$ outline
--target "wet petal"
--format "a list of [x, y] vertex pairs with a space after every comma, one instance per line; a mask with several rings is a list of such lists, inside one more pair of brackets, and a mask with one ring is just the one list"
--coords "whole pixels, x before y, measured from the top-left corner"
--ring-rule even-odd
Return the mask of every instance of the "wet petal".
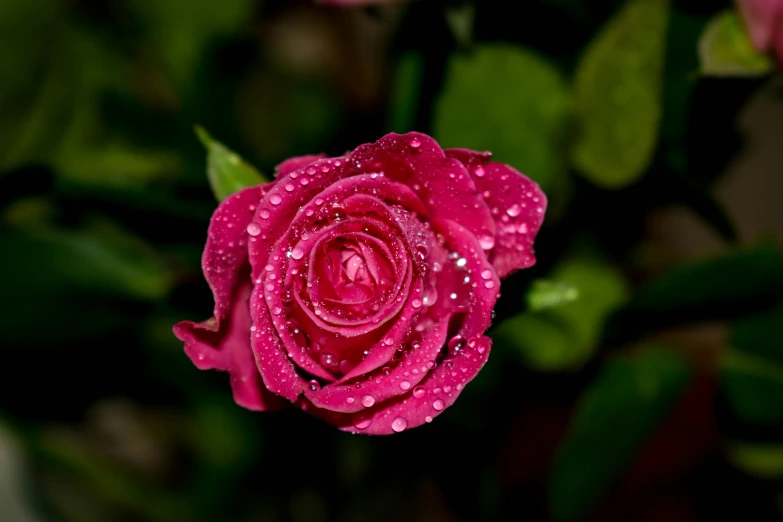
[[207, 243], [202, 259], [203, 271], [215, 298], [214, 317], [202, 323], [183, 321], [174, 327], [174, 334], [185, 343], [185, 352], [199, 369], [215, 369], [229, 372], [236, 402], [246, 408], [258, 410], [274, 409], [281, 406], [279, 400], [265, 389], [258, 375], [250, 346], [249, 330], [250, 322], [248, 300], [251, 290], [246, 250], [248, 233], [246, 229], [256, 205], [263, 195], [266, 185], [244, 189], [223, 201], [214, 214], [209, 227]]
[[275, 167], [275, 174], [276, 178], [282, 178], [287, 176], [292, 172], [296, 171], [303, 168], [317, 160], [325, 158], [325, 154], [319, 154], [315, 155], [306, 155], [289, 158]]
[[488, 162], [489, 157], [488, 153], [479, 153], [463, 149], [450, 149], [445, 154], [461, 161], [473, 175], [477, 185], [484, 195], [496, 222], [497, 241], [490, 257], [500, 277], [504, 277], [516, 270], [532, 266], [535, 262], [534, 241], [543, 221], [548, 200], [537, 184], [508, 165]]

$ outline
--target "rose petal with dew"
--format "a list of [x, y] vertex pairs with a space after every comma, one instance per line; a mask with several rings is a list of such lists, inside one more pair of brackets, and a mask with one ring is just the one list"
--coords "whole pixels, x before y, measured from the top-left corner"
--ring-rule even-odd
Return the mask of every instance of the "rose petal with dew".
[[447, 157], [435, 140], [423, 134], [413, 132], [405, 134], [388, 134], [376, 142], [360, 146], [350, 156], [348, 165], [359, 171], [381, 171], [390, 179], [411, 187], [428, 209], [430, 215], [455, 221], [469, 230], [479, 238], [487, 249], [491, 249], [495, 239], [495, 223], [473, 180], [461, 162]]
[[185, 343], [185, 351], [198, 369], [215, 369], [229, 372], [235, 399], [237, 403], [247, 408], [257, 410], [277, 409], [283, 405], [278, 398], [269, 392], [263, 385], [256, 369], [250, 346], [249, 332], [250, 324], [248, 299], [251, 290], [246, 252], [248, 235], [247, 228], [256, 205], [269, 185], [245, 189], [225, 199], [213, 215], [208, 232], [207, 244], [202, 259], [203, 271], [215, 298], [214, 317], [202, 323], [187, 321], [180, 322], [174, 328], [175, 335]]
[[473, 175], [477, 186], [484, 196], [496, 223], [497, 242], [490, 258], [501, 279], [516, 270], [527, 268], [536, 263], [533, 248], [534, 240], [543, 222], [548, 199], [536, 183], [509, 166], [488, 161], [490, 156], [486, 153], [478, 153], [464, 149], [451, 149], [446, 151], [447, 156], [460, 160]]

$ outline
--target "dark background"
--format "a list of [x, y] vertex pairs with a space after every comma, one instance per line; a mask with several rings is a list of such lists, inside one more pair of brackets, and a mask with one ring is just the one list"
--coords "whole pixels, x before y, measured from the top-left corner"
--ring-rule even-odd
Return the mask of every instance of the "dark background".
[[[305, 1], [220, 0], [0, 0], [0, 522], [399, 521], [646, 521], [780, 520], [783, 507], [783, 206], [783, 86], [778, 75], [720, 79], [699, 74], [698, 40], [709, 20], [730, 2], [684, 0], [662, 4], [669, 21], [658, 31], [632, 27], [600, 58], [602, 78], [585, 78], [596, 104], [579, 97], [578, 70], [623, 3], [615, 0], [446, 1], [426, 0], [363, 8], [328, 7]], [[492, 335], [496, 341], [488, 365], [451, 408], [430, 425], [385, 438], [346, 435], [296, 409], [260, 415], [234, 405], [226, 374], [196, 371], [170, 330], [179, 320], [207, 318], [213, 303], [199, 266], [208, 220], [216, 204], [205, 175], [205, 151], [192, 130], [197, 123], [267, 175], [288, 156], [321, 152], [337, 155], [393, 130], [430, 132], [444, 145], [488, 149], [542, 184], [551, 204], [536, 247], [539, 264], [504, 281]], [[573, 154], [591, 125], [615, 128], [617, 143], [588, 150], [604, 166], [642, 159], [637, 167], [594, 172]], [[647, 155], [633, 152], [644, 141], [652, 147]]]

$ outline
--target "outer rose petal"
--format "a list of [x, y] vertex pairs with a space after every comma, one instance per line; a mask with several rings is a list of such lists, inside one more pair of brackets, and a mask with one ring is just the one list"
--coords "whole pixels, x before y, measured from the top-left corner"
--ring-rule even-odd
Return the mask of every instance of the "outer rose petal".
[[410, 429], [431, 421], [454, 403], [466, 384], [476, 376], [487, 361], [491, 342], [488, 337], [482, 336], [472, 340], [472, 345], [434, 369], [421, 384], [418, 393], [410, 393], [393, 400], [354, 414], [339, 414], [315, 408], [307, 402], [301, 402], [300, 407], [310, 413], [323, 418], [343, 431], [376, 435], [387, 435]]
[[275, 169], [276, 173], [275, 174], [276, 178], [281, 178], [287, 176], [292, 172], [305, 167], [311, 163], [326, 157], [325, 154], [317, 154], [315, 155], [307, 155], [290, 158], [280, 163]]
[[502, 278], [516, 270], [532, 266], [535, 262], [533, 247], [534, 239], [542, 224], [548, 200], [537, 184], [510, 166], [489, 161], [490, 154], [476, 152], [464, 149], [451, 149], [446, 151], [447, 156], [457, 159], [462, 162], [473, 176], [477, 186], [483, 192], [496, 223], [497, 237], [495, 247], [490, 257], [498, 275]]
[[235, 400], [241, 406], [256, 410], [266, 410], [279, 408], [283, 404], [263, 386], [256, 370], [249, 337], [250, 320], [248, 302], [251, 289], [246, 249], [247, 234], [246, 228], [252, 217], [254, 207], [262, 196], [267, 185], [245, 189], [223, 201], [212, 217], [206, 246], [202, 259], [203, 271], [215, 298], [214, 317], [202, 323], [183, 321], [174, 327], [174, 334], [185, 343], [185, 351], [198, 369], [215, 369], [229, 372]]

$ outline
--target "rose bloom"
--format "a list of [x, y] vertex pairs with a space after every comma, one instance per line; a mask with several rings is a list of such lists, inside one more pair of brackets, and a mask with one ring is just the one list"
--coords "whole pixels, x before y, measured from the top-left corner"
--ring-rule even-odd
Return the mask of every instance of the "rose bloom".
[[215, 299], [214, 317], [202, 323], [185, 321], [174, 326], [175, 335], [185, 343], [185, 351], [198, 368], [228, 371], [236, 403], [252, 410], [270, 410], [291, 403], [347, 432], [390, 435], [428, 422], [448, 408], [486, 363], [492, 341], [485, 336], [500, 289], [500, 278], [534, 264], [533, 243], [544, 217], [547, 199], [535, 183], [509, 166], [490, 161], [490, 154], [462, 149], [443, 150], [426, 134], [389, 134], [377, 142], [363, 145], [344, 157], [328, 158], [310, 156], [290, 159], [280, 165], [274, 182], [244, 189], [223, 201], [212, 217], [202, 265]]
[[783, 0], [736, 0], [739, 8], [754, 45], [759, 52], [776, 55], [779, 64], [783, 66]]

